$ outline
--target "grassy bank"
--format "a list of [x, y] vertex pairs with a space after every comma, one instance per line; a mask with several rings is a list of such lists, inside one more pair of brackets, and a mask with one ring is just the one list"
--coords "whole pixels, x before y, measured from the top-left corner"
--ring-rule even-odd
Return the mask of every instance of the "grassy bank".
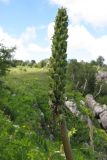
[[[52, 135], [50, 125], [52, 116], [51, 115], [50, 109], [48, 105], [48, 99], [49, 83], [48, 70], [44, 69], [24, 67], [18, 67], [16, 68], [12, 68], [5, 78], [3, 78], [4, 84], [4, 89], [1, 90], [0, 95], [0, 159], [3, 160], [35, 160], [64, 160], [64, 155], [63, 153], [59, 136], [59, 131], [56, 130], [56, 137]], [[67, 121], [68, 127], [70, 131], [72, 128], [76, 128], [76, 132], [71, 138], [71, 142], [73, 150], [73, 153], [75, 160], [95, 160], [99, 150], [103, 151], [107, 147], [106, 143], [107, 137], [105, 132], [99, 128], [94, 127], [94, 141], [95, 149], [97, 149], [97, 153], [93, 152], [88, 143], [89, 141], [89, 129], [85, 123], [78, 118], [73, 115], [67, 110], [65, 110]], [[72, 94], [68, 93], [66, 94], [71, 95], [71, 99], [73, 96], [77, 102], [79, 107], [79, 102], [82, 97], [79, 93]]]

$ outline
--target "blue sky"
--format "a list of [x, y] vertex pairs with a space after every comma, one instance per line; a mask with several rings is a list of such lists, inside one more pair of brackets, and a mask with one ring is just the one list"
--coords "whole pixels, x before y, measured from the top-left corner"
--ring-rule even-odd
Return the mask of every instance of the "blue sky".
[[107, 40], [107, 10], [106, 8], [107, 4], [106, 0], [31, 0], [0, 0], [0, 40], [8, 46], [16, 45], [17, 49], [14, 58], [19, 59], [28, 60], [34, 59], [38, 61], [45, 58], [49, 58], [51, 54], [51, 42], [50, 40], [52, 36], [54, 23], [53, 22], [57, 12], [57, 9], [62, 6], [66, 7], [68, 12], [69, 18], [69, 28], [68, 51], [68, 58], [76, 58], [79, 60], [84, 60], [88, 61], [92, 59], [96, 59], [100, 54], [104, 57], [107, 63], [107, 44], [106, 46]]
[[44, 25], [48, 25], [53, 19], [54, 18], [57, 7], [50, 5], [49, 1], [47, 0], [44, 1], [44, 0], [10, 0], [10, 2], [7, 2], [7, 3], [0, 0], [0, 23], [4, 28], [5, 29], [11, 33], [16, 35], [21, 33], [26, 27], [27, 26], [33, 26], [40, 27]]

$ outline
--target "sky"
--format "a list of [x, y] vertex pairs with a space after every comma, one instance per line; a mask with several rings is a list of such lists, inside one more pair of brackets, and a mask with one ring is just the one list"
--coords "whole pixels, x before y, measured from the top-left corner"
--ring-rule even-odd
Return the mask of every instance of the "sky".
[[100, 55], [104, 57], [107, 64], [107, 0], [31, 0], [0, 0], [0, 42], [4, 44], [8, 47], [16, 46], [16, 51], [14, 54], [15, 59], [29, 60], [33, 60], [39, 61], [43, 59], [51, 57], [51, 38], [54, 32], [54, 20], [57, 13], [58, 8], [62, 7], [66, 7], [69, 18], [68, 35], [69, 33], [68, 43], [68, 47], [67, 51], [68, 59], [75, 59], [89, 61], [95, 59]]

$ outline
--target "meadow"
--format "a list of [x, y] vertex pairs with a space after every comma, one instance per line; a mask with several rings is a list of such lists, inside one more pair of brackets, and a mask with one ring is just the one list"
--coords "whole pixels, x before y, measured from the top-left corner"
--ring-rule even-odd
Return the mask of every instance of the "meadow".
[[[48, 68], [38, 68], [24, 67], [20, 66], [15, 68], [11, 68], [7, 75], [1, 79], [5, 82], [3, 88], [0, 93], [0, 159], [3, 160], [61, 160], [65, 159], [58, 128], [55, 128], [55, 136], [52, 135], [52, 130], [51, 126], [52, 120], [52, 114], [48, 104], [49, 81]], [[94, 142], [96, 152], [93, 152], [88, 144], [89, 138], [89, 129], [87, 125], [78, 118], [73, 115], [67, 110], [65, 108], [65, 113], [67, 121], [68, 128], [72, 131], [71, 138], [71, 142], [73, 151], [73, 155], [75, 160], [95, 160], [97, 155], [99, 151], [104, 151], [107, 147], [106, 141], [107, 137], [106, 133], [101, 129], [97, 123], [97, 127], [98, 128], [94, 127]], [[80, 93], [72, 93], [68, 90], [66, 90], [66, 94], [70, 97], [75, 99], [81, 109], [81, 107], [79, 103], [81, 99], [84, 99]], [[74, 128], [75, 132], [73, 133]], [[65, 88], [69, 88], [68, 86]], [[82, 110], [85, 114], [84, 110]], [[85, 146], [88, 145], [88, 147]]]
[[[0, 131], [0, 141], [1, 139], [0, 148], [0, 159], [5, 160], [11, 159], [17, 160], [21, 159], [25, 160], [30, 159], [42, 159], [48, 159], [49, 156], [54, 155], [54, 151], [56, 150], [58, 145], [53, 142], [54, 141], [51, 142], [49, 138], [49, 131], [48, 126], [50, 114], [50, 111], [48, 105], [48, 88], [49, 90], [48, 83], [48, 73], [47, 69], [38, 69], [27, 67], [18, 67], [16, 68], [12, 68], [6, 77], [2, 78], [3, 81], [5, 81], [5, 86], [1, 93], [0, 106], [0, 122], [1, 126]], [[60, 158], [60, 154], [59, 153], [55, 153], [59, 159], [63, 159], [64, 158]]]

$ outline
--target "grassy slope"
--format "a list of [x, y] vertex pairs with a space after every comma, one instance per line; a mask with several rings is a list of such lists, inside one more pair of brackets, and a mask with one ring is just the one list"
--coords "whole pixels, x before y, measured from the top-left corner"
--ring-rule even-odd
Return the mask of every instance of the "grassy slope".
[[49, 156], [54, 156], [54, 159], [61, 159], [63, 160], [62, 156], [58, 153], [54, 153], [58, 148], [57, 142], [50, 141], [48, 135], [49, 137], [49, 130], [47, 126], [49, 119], [48, 117], [50, 117], [50, 112], [48, 106], [48, 79], [47, 70], [28, 68], [22, 68], [18, 68], [12, 69], [8, 75], [3, 79], [5, 81], [5, 85], [8, 86], [6, 90], [1, 92], [0, 107], [0, 126], [1, 124], [0, 133], [0, 141], [1, 139], [0, 148], [0, 159], [5, 160], [13, 159], [14, 160], [18, 160], [23, 158], [23, 160], [39, 160], [47, 160]]
[[[50, 155], [54, 157], [49, 159], [59, 160], [64, 159], [62, 155], [55, 151], [59, 150], [61, 144], [58, 140], [55, 142], [49, 140], [50, 132], [48, 126], [51, 116], [50, 111], [48, 105], [48, 73], [46, 69], [24, 68], [20, 68], [11, 69], [11, 71], [4, 79], [6, 83], [9, 87], [5, 92], [1, 91], [0, 108], [0, 142], [1, 140], [0, 147], [0, 159], [5, 160], [11, 159], [16, 160], [22, 159], [25, 160], [40, 160], [47, 160]], [[66, 114], [68, 121], [68, 128], [70, 129], [73, 127], [77, 129], [77, 131], [73, 138], [72, 137], [73, 153], [76, 160], [82, 160], [95, 159], [92, 153], [90, 148], [85, 150], [81, 150], [80, 148], [84, 148], [84, 143], [88, 141], [89, 138], [87, 125], [82, 122], [77, 118], [76, 118], [67, 111], [66, 110]], [[104, 132], [100, 130], [95, 130], [95, 142], [97, 147], [103, 139], [103, 144], [107, 144], [106, 143], [104, 136], [106, 136]], [[103, 148], [107, 145], [102, 145], [98, 148]], [[79, 101], [78, 99], [81, 99], [81, 95], [80, 98], [77, 98], [77, 101]]]

